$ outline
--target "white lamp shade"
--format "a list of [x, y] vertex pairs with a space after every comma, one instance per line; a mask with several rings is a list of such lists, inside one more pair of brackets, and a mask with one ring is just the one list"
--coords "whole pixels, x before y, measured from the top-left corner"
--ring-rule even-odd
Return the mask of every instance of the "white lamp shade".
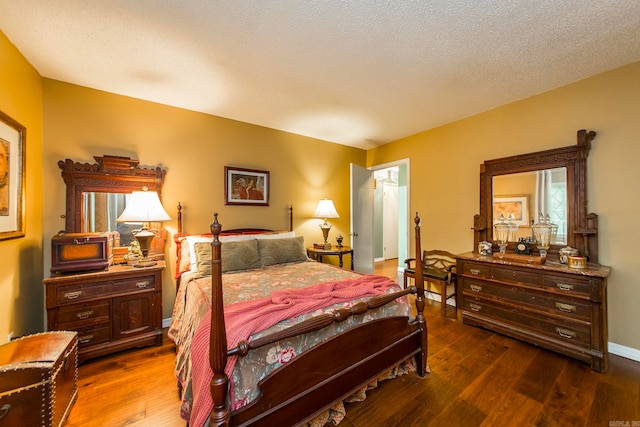
[[328, 199], [324, 199], [319, 201], [316, 210], [313, 215], [314, 218], [321, 218], [325, 219], [330, 218], [339, 218], [339, 215], [332, 201]]
[[125, 209], [117, 220], [119, 222], [157, 222], [170, 220], [170, 217], [164, 209], [159, 199], [157, 192], [153, 191], [133, 191], [127, 202]]

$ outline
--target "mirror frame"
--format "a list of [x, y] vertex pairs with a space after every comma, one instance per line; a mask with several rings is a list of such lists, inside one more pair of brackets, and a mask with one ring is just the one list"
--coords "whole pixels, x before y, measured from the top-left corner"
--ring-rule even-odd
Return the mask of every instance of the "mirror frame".
[[[587, 256], [589, 263], [598, 264], [597, 229], [597, 214], [587, 213], [587, 199], [586, 195], [587, 173], [587, 159], [591, 143], [597, 132], [582, 130], [577, 131], [577, 145], [569, 146], [485, 161], [480, 167], [480, 214], [474, 216], [474, 252], [478, 253], [478, 243], [482, 241], [488, 241], [493, 243], [493, 251], [497, 250], [493, 237], [493, 203], [492, 184], [494, 176], [562, 167], [566, 167], [567, 173], [567, 245], [579, 250], [581, 255]], [[558, 251], [563, 245], [552, 245], [549, 251], [549, 256], [558, 258]], [[508, 248], [513, 251], [513, 241]], [[531, 248], [537, 252], [535, 244]]]
[[140, 190], [144, 187], [157, 192], [160, 198], [166, 172], [159, 167], [153, 168], [138, 168], [139, 162], [128, 157], [106, 155], [102, 156], [93, 156], [97, 163], [93, 164], [74, 162], [69, 159], [59, 161], [58, 166], [62, 170], [61, 174], [66, 185], [65, 232], [82, 232], [82, 220], [84, 216], [82, 198], [83, 193], [88, 192], [129, 193], [135, 190]]

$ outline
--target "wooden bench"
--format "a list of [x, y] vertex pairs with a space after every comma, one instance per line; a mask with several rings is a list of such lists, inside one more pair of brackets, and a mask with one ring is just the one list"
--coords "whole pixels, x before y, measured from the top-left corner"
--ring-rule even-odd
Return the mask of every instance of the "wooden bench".
[[[423, 273], [425, 284], [425, 292], [440, 295], [441, 303], [441, 316], [446, 318], [447, 300], [456, 296], [456, 260], [454, 255], [449, 252], [442, 250], [424, 250], [422, 258]], [[415, 258], [409, 258], [405, 260], [406, 267], [403, 274], [404, 289], [407, 288], [409, 278], [415, 278]], [[434, 284], [438, 289], [434, 290]]]

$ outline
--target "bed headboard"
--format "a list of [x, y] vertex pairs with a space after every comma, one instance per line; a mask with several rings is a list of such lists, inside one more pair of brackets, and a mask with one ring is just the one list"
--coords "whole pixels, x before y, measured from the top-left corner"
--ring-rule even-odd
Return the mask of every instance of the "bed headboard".
[[[185, 233], [183, 226], [182, 204], [178, 203], [177, 208], [178, 230], [174, 237], [174, 241], [176, 244], [176, 266], [175, 270], [176, 288], [177, 290], [180, 284], [180, 279], [186, 271], [190, 271], [192, 264], [190, 253], [194, 243], [200, 241], [210, 241], [213, 237], [210, 231], [199, 233]], [[267, 234], [289, 232], [293, 232], [293, 208], [290, 204], [288, 207], [288, 230], [283, 230], [247, 227], [223, 230], [219, 236], [255, 235], [260, 234]]]

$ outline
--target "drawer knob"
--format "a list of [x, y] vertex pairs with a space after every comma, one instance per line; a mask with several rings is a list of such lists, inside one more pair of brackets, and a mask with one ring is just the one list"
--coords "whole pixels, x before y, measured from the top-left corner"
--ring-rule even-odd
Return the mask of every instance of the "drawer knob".
[[571, 339], [576, 337], [576, 332], [563, 328], [556, 327], [556, 331], [560, 336], [564, 338]]
[[470, 273], [475, 275], [479, 275], [480, 274], [480, 270], [476, 269], [470, 269]]
[[64, 297], [67, 299], [71, 300], [76, 299], [82, 295], [82, 291], [75, 291], [73, 292], [68, 292], [64, 294]]
[[481, 292], [482, 290], [482, 286], [475, 284], [471, 284], [470, 287], [471, 290], [475, 292]]
[[77, 313], [77, 318], [83, 320], [89, 318], [95, 312], [92, 310], [88, 310], [86, 311]]
[[558, 310], [568, 313], [576, 312], [576, 306], [574, 305], [557, 302], [556, 301], [555, 305]]
[[469, 306], [470, 307], [472, 311], [478, 312], [481, 311], [482, 307], [482, 306], [476, 304], [470, 303]]
[[89, 342], [93, 339], [94, 335], [92, 334], [88, 335], [85, 335], [81, 337], [80, 336], [78, 340], [81, 344], [85, 344]]
[[145, 288], [149, 286], [149, 281], [139, 281], [141, 282], [137, 282], [136, 284], [138, 288]]
[[574, 286], [575, 285], [562, 283], [557, 283], [557, 286], [560, 290], [567, 291], [573, 290]]

